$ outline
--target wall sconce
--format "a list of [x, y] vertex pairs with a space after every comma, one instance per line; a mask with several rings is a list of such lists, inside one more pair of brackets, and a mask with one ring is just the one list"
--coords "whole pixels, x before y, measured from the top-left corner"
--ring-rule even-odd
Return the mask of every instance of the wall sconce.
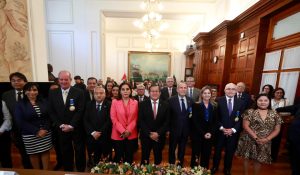
[[211, 59], [212, 63], [216, 64], [217, 63], [219, 58], [217, 57], [219, 56], [215, 56]]
[[243, 32], [241, 33], [240, 34], [240, 39], [243, 39], [245, 37], [245, 33]]

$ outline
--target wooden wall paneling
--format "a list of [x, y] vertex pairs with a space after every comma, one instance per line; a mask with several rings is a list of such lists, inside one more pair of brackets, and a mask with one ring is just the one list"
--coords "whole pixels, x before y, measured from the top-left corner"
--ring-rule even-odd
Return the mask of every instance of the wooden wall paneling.
[[[219, 84], [219, 91], [223, 93], [223, 89], [226, 83], [230, 81], [234, 82], [241, 81], [245, 82], [252, 94], [258, 93], [259, 91], [260, 84], [266, 50], [267, 36], [268, 35], [269, 23], [271, 17], [300, 2], [296, 0], [265, 0], [263, 1], [259, 1], [253, 6], [231, 21], [225, 21], [207, 33], [200, 33], [193, 39], [200, 47], [201, 54], [199, 57], [195, 57], [194, 63], [198, 64], [201, 60], [201, 65], [196, 65], [197, 74], [202, 73], [203, 76], [197, 76], [196, 86], [201, 86], [207, 84]], [[289, 38], [288, 42], [295, 44], [300, 43], [300, 35], [296, 35]], [[219, 61], [215, 64], [211, 63], [211, 58], [214, 56], [219, 56]], [[279, 43], [273, 42], [271, 47], [278, 47]], [[244, 37], [240, 39], [240, 33], [244, 32]]]
[[264, 62], [266, 50], [266, 46], [268, 31], [269, 20], [266, 16], [266, 18], [262, 18], [259, 26], [259, 30], [257, 38], [258, 38], [257, 41], [256, 53], [254, 56], [254, 65], [253, 72], [252, 86], [250, 87], [252, 95], [253, 94], [258, 94], [260, 91], [260, 86], [262, 74], [262, 71], [264, 66]]

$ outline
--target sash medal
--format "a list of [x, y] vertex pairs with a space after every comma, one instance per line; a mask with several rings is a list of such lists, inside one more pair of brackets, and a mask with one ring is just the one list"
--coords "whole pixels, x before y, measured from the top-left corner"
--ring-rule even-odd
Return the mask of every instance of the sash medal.
[[240, 113], [238, 110], [236, 113], [235, 122], [238, 122], [239, 121], [239, 117]]
[[74, 99], [70, 99], [70, 105], [69, 109], [70, 111], [74, 111], [75, 109], [74, 103]]

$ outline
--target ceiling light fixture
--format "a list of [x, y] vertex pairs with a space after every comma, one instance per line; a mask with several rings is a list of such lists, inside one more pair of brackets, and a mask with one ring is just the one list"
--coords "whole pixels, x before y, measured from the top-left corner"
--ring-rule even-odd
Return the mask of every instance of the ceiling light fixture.
[[162, 15], [157, 11], [161, 11], [163, 9], [163, 5], [161, 4], [160, 0], [145, 0], [141, 5], [142, 9], [147, 11], [147, 12], [141, 19], [134, 21], [134, 25], [142, 30], [143, 30], [142, 35], [146, 40], [146, 44], [145, 46], [150, 52], [154, 49], [159, 47], [159, 46], [156, 41], [160, 36], [160, 32], [168, 28], [168, 24], [167, 23], [162, 21]]

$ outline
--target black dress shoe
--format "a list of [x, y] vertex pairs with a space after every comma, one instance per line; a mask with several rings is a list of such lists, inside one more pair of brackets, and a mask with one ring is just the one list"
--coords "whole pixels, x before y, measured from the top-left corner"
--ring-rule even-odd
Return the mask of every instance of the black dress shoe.
[[230, 170], [225, 170], [224, 173], [224, 175], [231, 175], [231, 174]]
[[211, 174], [213, 175], [214, 174], [219, 170], [215, 167], [214, 166], [211, 170]]

